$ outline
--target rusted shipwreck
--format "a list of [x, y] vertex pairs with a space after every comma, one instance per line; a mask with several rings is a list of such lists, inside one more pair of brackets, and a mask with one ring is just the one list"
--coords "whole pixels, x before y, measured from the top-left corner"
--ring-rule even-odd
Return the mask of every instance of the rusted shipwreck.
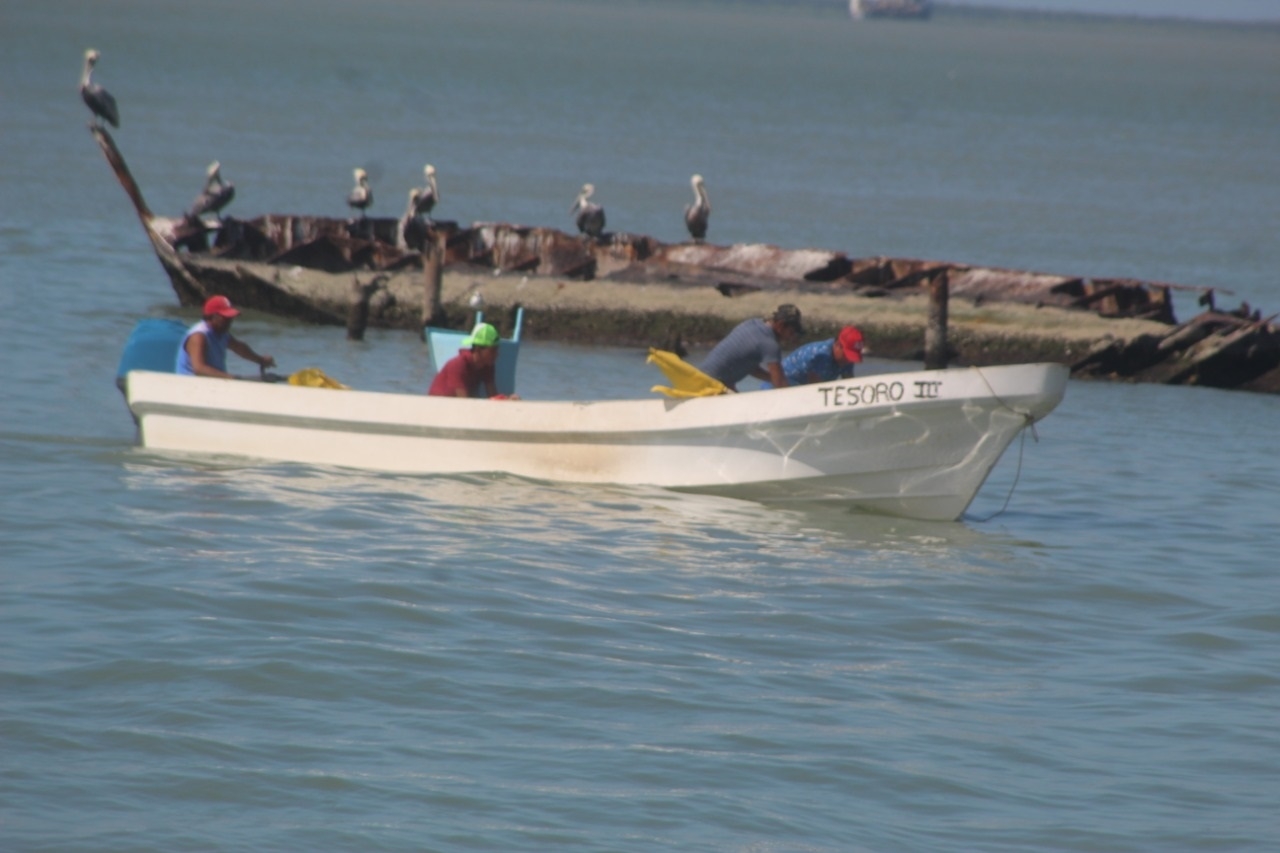
[[[1076, 376], [1280, 392], [1280, 329], [1245, 308], [1234, 312], [1208, 310], [1187, 323], [1177, 324], [1171, 294], [1179, 285], [1130, 279], [1083, 278], [926, 260], [879, 257], [856, 258], [837, 251], [785, 249], [768, 245], [667, 244], [647, 236], [613, 233], [592, 240], [550, 228], [494, 223], [459, 224], [439, 221], [399, 241], [397, 219], [368, 217], [353, 219], [271, 214], [247, 220], [158, 217], [150, 211], [107, 129], [90, 128], [133, 205], [182, 306], [197, 306], [214, 293], [226, 294], [241, 306], [314, 323], [422, 330], [423, 326], [466, 322], [467, 308], [440, 305], [440, 276], [442, 268], [488, 275], [511, 273], [575, 280], [713, 288], [728, 298], [750, 292], [809, 293], [895, 300], [925, 294], [944, 275], [951, 299], [1062, 308], [1109, 318], [1141, 318], [1161, 323], [1168, 333], [1101, 341], [1071, 366]], [[617, 342], [644, 345], [656, 343], [646, 328], [632, 340], [611, 336]], [[1214, 292], [1197, 287], [1211, 305]], [[879, 347], [882, 355], [912, 357]]]

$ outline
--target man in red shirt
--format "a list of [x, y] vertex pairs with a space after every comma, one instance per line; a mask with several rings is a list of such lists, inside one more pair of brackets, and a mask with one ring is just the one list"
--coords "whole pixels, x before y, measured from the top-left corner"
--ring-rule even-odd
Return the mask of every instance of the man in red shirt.
[[496, 391], [495, 368], [499, 351], [499, 335], [495, 327], [487, 323], [478, 323], [470, 336], [462, 344], [471, 348], [461, 350], [441, 368], [433, 379], [428, 392], [431, 396], [503, 398]]

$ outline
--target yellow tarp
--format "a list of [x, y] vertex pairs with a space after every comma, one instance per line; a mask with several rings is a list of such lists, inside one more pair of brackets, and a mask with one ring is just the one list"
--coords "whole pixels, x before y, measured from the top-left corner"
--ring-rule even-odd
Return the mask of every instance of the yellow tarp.
[[318, 368], [308, 367], [295, 372], [288, 377], [288, 384], [309, 387], [349, 390], [348, 386], [328, 376]]
[[652, 391], [676, 398], [683, 398], [718, 395], [730, 392], [727, 386], [684, 361], [674, 353], [650, 348], [647, 363], [655, 364], [664, 374], [673, 387], [658, 385], [651, 387]]

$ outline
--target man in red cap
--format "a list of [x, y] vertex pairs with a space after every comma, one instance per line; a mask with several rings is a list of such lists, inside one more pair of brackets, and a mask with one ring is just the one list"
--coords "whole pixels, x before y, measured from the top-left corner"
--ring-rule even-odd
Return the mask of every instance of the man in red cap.
[[245, 359], [254, 362], [264, 369], [276, 365], [271, 355], [259, 355], [247, 344], [231, 335], [230, 330], [233, 320], [240, 313], [225, 296], [218, 295], [208, 298], [203, 309], [203, 319], [189, 329], [179, 349], [176, 362], [176, 374], [228, 378], [236, 378], [226, 372], [226, 353], [228, 349]]
[[796, 349], [783, 360], [782, 367], [789, 385], [802, 385], [854, 377], [854, 365], [863, 361], [863, 336], [860, 330], [852, 326], [845, 326], [835, 338], [812, 342]]

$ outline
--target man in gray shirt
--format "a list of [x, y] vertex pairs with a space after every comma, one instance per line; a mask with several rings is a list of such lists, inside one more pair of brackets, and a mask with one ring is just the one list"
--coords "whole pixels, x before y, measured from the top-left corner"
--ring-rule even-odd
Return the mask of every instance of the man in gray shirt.
[[781, 366], [781, 348], [783, 343], [789, 343], [802, 334], [801, 315], [799, 309], [790, 303], [779, 306], [771, 318], [751, 318], [739, 324], [709, 353], [700, 366], [701, 371], [717, 379], [736, 392], [737, 382], [749, 375], [769, 382], [776, 388], [786, 387], [788, 383]]

